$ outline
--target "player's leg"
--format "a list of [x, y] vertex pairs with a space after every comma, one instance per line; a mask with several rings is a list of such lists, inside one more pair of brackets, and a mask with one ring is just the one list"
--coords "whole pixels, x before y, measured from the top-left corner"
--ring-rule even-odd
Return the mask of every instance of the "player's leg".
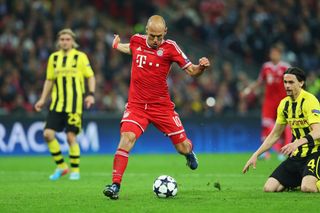
[[118, 147], [116, 152], [114, 156], [112, 178], [112, 184], [106, 186], [103, 192], [106, 196], [112, 199], [118, 199], [119, 195], [120, 185], [121, 187], [122, 178], [127, 166], [128, 162], [129, 153], [133, 147], [136, 141], [142, 134], [146, 129], [149, 123], [145, 117], [143, 113], [138, 110], [130, 110], [130, 112], [126, 110], [121, 121], [120, 135], [120, 139]]
[[[113, 165], [112, 182], [120, 185], [122, 180], [122, 177], [124, 173], [127, 166], [129, 154], [135, 143], [137, 139], [142, 133], [141, 129], [134, 124], [126, 123], [125, 122], [122, 126], [121, 131], [120, 141], [116, 152], [114, 158]], [[126, 129], [131, 129], [129, 130]]]
[[284, 161], [275, 169], [266, 182], [264, 186], [264, 191], [267, 192], [280, 192], [286, 189], [290, 188], [294, 188], [298, 186], [300, 186], [301, 180], [302, 179], [300, 173], [299, 173], [302, 163], [298, 161], [295, 161], [291, 159], [287, 159]]
[[69, 178], [71, 180], [79, 180], [80, 178], [80, 148], [78, 143], [77, 142], [77, 135], [80, 131], [82, 127], [82, 116], [81, 114], [73, 113], [68, 113], [65, 118], [66, 120], [66, 128], [67, 140], [69, 147], [69, 155], [71, 171]]
[[71, 171], [69, 178], [71, 180], [79, 180], [80, 178], [80, 148], [78, 142], [77, 144], [76, 135], [74, 132], [67, 132], [67, 139], [69, 146], [69, 155]]
[[57, 166], [53, 174], [49, 176], [49, 179], [53, 180], [57, 180], [58, 179], [62, 176], [68, 173], [68, 167], [64, 160], [63, 156], [61, 152], [60, 145], [58, 141], [55, 137], [56, 130], [57, 131], [62, 131], [64, 127], [63, 118], [63, 116], [59, 113], [54, 112], [50, 111], [47, 117], [46, 124], [43, 134], [44, 138], [48, 145], [48, 148]]
[[311, 155], [304, 166], [303, 176], [301, 184], [301, 191], [304, 192], [319, 192], [318, 185], [320, 184], [318, 183], [320, 176], [319, 177], [320, 163], [320, 153], [315, 153]]
[[284, 190], [285, 188], [278, 180], [272, 177], [269, 177], [264, 186], [264, 192], [280, 192]]
[[111, 185], [107, 185], [103, 192], [106, 196], [112, 199], [118, 199], [121, 184], [123, 175], [126, 169], [128, 162], [129, 153], [131, 149], [132, 149], [137, 139], [136, 135], [140, 136], [142, 132], [140, 128], [136, 125], [132, 123], [123, 123], [121, 128], [121, 132], [120, 141], [116, 152], [114, 156], [113, 166], [112, 179], [112, 183]]
[[193, 170], [197, 169], [198, 165], [198, 160], [195, 153], [193, 151], [192, 147], [192, 143], [190, 139], [186, 138], [183, 142], [179, 142], [179, 140], [177, 140], [175, 136], [170, 136], [171, 139], [175, 147], [178, 152], [186, 157], [188, 167]]
[[301, 185], [301, 191], [304, 192], [310, 192], [310, 193], [314, 192], [318, 192], [317, 183], [318, 180], [320, 180], [316, 177], [311, 175], [306, 175], [308, 176], [303, 177]]
[[148, 112], [152, 120], [152, 122], [159, 130], [163, 132], [168, 136], [169, 136], [177, 151], [181, 154], [185, 156], [187, 161], [187, 165], [193, 170], [198, 167], [198, 161], [194, 152], [193, 153], [193, 149], [192, 140], [188, 139], [178, 113], [173, 110], [163, 110], [157, 110]]

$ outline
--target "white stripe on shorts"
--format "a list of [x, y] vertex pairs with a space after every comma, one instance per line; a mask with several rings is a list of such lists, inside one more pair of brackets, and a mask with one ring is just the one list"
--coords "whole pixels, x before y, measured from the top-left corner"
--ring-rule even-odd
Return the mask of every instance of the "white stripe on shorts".
[[122, 119], [120, 123], [125, 122], [130, 122], [135, 124], [139, 126], [143, 133], [145, 131], [139, 123], [133, 120], [123, 119]]
[[185, 131], [184, 129], [176, 132], [175, 132], [167, 134], [169, 136], [171, 136], [179, 134]]

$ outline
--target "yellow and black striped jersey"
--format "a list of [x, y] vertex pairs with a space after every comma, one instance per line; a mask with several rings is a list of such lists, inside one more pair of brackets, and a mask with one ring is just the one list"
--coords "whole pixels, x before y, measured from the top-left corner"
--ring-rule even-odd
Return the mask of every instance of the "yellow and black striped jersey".
[[94, 75], [93, 71], [89, 62], [87, 55], [84, 53], [75, 49], [72, 49], [66, 54], [61, 50], [55, 52], [50, 55], [47, 67], [47, 72], [46, 79], [54, 81], [54, 84], [51, 96], [52, 100], [51, 99], [50, 111], [73, 113], [77, 113], [81, 114], [83, 109], [83, 95], [85, 91], [85, 85], [84, 78], [88, 78]]
[[[287, 97], [282, 100], [279, 105], [277, 111], [277, 117], [276, 124], [289, 124], [291, 128], [293, 136], [293, 141], [301, 138], [308, 134], [311, 130], [310, 125], [316, 123], [320, 123], [320, 106], [319, 102], [315, 96], [308, 92], [302, 89], [299, 95], [294, 102], [291, 97]], [[294, 152], [293, 156], [298, 157], [305, 157], [313, 153], [320, 151], [320, 139], [314, 140], [314, 144], [305, 144], [301, 146]]]

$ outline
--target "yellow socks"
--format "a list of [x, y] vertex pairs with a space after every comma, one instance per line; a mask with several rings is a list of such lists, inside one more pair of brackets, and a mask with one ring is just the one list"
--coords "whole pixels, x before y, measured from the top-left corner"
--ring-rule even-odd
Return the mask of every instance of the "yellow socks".
[[57, 165], [57, 167], [61, 169], [65, 169], [69, 167], [67, 165], [64, 161], [64, 159], [61, 152], [59, 143], [58, 142], [56, 138], [48, 143], [48, 147], [51, 154], [54, 160]]
[[319, 193], [320, 191], [320, 181], [319, 179], [316, 183], [316, 185]]
[[74, 143], [73, 145], [69, 147], [69, 155], [71, 168], [71, 172], [80, 172], [79, 166], [80, 162], [80, 148], [78, 143]]
[[[48, 144], [49, 150], [56, 164], [59, 169], [64, 169], [68, 168], [68, 166], [64, 160], [63, 156], [61, 152], [59, 143], [58, 143], [57, 139], [53, 139], [55, 140], [49, 142]], [[71, 172], [78, 172], [80, 171], [79, 167], [80, 161], [80, 148], [78, 143], [74, 143], [73, 145], [69, 147], [69, 153], [71, 169]]]

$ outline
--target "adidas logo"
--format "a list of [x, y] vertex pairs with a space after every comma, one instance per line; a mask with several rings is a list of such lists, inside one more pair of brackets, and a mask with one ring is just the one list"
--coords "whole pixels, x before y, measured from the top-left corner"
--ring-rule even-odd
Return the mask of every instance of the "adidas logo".
[[180, 137], [180, 139], [184, 137], [183, 133], [182, 135], [181, 133], [179, 139]]
[[141, 47], [140, 46], [135, 50], [141, 51]]

